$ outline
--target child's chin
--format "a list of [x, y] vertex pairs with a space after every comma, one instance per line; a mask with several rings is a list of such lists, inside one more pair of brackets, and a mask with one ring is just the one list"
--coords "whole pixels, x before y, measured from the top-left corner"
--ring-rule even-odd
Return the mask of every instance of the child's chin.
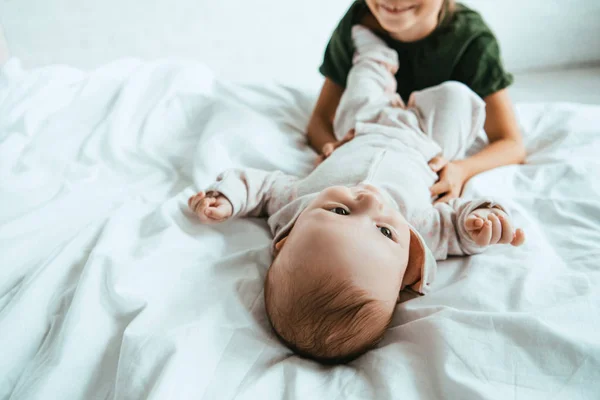
[[409, 11], [404, 14], [397, 16], [392, 17], [384, 15], [379, 15], [378, 20], [380, 24], [385, 30], [391, 34], [398, 32], [402, 32], [407, 30], [413, 23], [414, 19], [411, 11]]
[[406, 30], [405, 26], [409, 25], [407, 24], [403, 24], [393, 23], [387, 22], [389, 23], [380, 22], [381, 25], [386, 32], [391, 35], [394, 35], [394, 33], [400, 33]]

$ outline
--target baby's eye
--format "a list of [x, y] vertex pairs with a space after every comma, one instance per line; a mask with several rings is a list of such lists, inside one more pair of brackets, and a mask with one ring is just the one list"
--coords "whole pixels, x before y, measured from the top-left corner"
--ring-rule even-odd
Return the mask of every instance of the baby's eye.
[[341, 215], [349, 215], [349, 211], [342, 207], [336, 207], [329, 210], [332, 212]]
[[385, 227], [381, 226], [383, 227], [378, 227], [380, 231], [382, 234], [390, 239], [393, 239], [393, 235], [391, 230], [389, 228]]

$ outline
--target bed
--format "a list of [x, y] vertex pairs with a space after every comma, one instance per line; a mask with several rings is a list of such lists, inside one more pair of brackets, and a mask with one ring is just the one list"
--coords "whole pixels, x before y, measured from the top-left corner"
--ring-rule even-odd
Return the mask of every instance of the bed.
[[[537, 59], [521, 60], [512, 91], [528, 153], [526, 165], [504, 167], [474, 177], [466, 187], [466, 196], [487, 195], [503, 198], [528, 236], [527, 244], [519, 249], [497, 248], [471, 258], [453, 258], [441, 263], [432, 294], [400, 303], [385, 339], [375, 350], [346, 366], [325, 367], [292, 355], [272, 334], [264, 310], [261, 284], [270, 261], [268, 249], [270, 237], [265, 221], [253, 218], [210, 227], [198, 224], [185, 205], [188, 197], [227, 167], [246, 166], [303, 175], [309, 172], [315, 155], [306, 147], [304, 133], [318, 86], [311, 75], [293, 80], [260, 78], [254, 83], [235, 83], [236, 70], [219, 67], [218, 57], [194, 60], [124, 58], [102, 53], [94, 66], [57, 59], [49, 63], [46, 52], [25, 53], [27, 38], [18, 39], [14, 27], [3, 20], [9, 49], [16, 49], [0, 71], [0, 399], [580, 399], [597, 399], [600, 395], [600, 90], [600, 71], [591, 52], [581, 53], [577, 67], [564, 68], [547, 59], [547, 70], [535, 71]], [[585, 16], [599, 10], [595, 2], [577, 1], [588, 6]], [[344, 8], [339, 1], [325, 11], [334, 15]], [[14, 2], [2, 4], [17, 17]]]

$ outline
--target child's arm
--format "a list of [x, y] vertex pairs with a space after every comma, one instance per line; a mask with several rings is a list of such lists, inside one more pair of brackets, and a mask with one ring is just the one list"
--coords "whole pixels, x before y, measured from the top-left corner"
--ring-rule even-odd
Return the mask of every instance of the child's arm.
[[438, 261], [445, 259], [450, 255], [468, 255], [480, 253], [491, 244], [511, 244], [518, 247], [524, 240], [524, 234], [522, 230], [513, 228], [510, 218], [506, 213], [503, 208], [488, 199], [469, 201], [462, 199], [455, 199], [447, 203], [440, 203], [431, 208], [423, 215], [414, 221], [414, 226], [422, 235]]
[[526, 153], [514, 109], [507, 89], [513, 82], [513, 76], [505, 70], [502, 61], [500, 47], [494, 35], [487, 28], [466, 47], [454, 68], [450, 79], [462, 82], [468, 86], [485, 101], [487, 115], [484, 128], [490, 144], [480, 152], [463, 160], [450, 162], [444, 169], [439, 172], [440, 181], [434, 193], [439, 194], [444, 193], [438, 201], [447, 201], [460, 196], [464, 184], [472, 177], [480, 173], [499, 166], [522, 163], [525, 159]]
[[460, 162], [467, 171], [467, 177], [469, 178], [482, 172], [501, 166], [512, 164], [521, 164], [525, 159], [526, 154], [525, 149], [512, 103], [508, 94], [508, 89], [503, 89], [484, 98], [486, 105], [486, 118], [484, 128], [489, 140], [489, 145], [477, 154]]
[[204, 223], [215, 222], [221, 222], [231, 217], [258, 217], [273, 214], [289, 200], [293, 194], [293, 184], [297, 179], [279, 172], [269, 172], [253, 169], [240, 170], [232, 169], [219, 175], [216, 182], [208, 187], [206, 191], [200, 192], [189, 199], [188, 203], [190, 207]]
[[307, 128], [307, 136], [309, 144], [317, 153], [321, 153], [325, 144], [337, 142], [333, 131], [333, 123], [336, 111], [340, 102], [344, 89], [329, 78], [326, 78]]

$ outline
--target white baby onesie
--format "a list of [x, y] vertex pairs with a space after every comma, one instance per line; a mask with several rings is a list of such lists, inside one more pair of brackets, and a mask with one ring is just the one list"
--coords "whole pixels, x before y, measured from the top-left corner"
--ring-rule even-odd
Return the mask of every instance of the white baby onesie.
[[[392, 107], [390, 101], [395, 91], [395, 79], [385, 64], [397, 62], [397, 54], [364, 27], [354, 27], [353, 34], [357, 49], [347, 86], [340, 103], [334, 124], [336, 136], [341, 139], [350, 129], [355, 129], [355, 138], [337, 149], [307, 177], [300, 179], [277, 172], [267, 172], [253, 169], [225, 171], [207, 191], [221, 192], [233, 205], [233, 216], [269, 216], [268, 223], [274, 236], [273, 245], [288, 234], [299, 215], [321, 190], [337, 185], [352, 186], [362, 183], [369, 183], [379, 188], [419, 234], [437, 261], [452, 255], [470, 255], [484, 250], [471, 239], [464, 226], [465, 220], [472, 211], [484, 207], [500, 207], [489, 198], [468, 200], [461, 198], [433, 206], [429, 189], [439, 177], [428, 166], [429, 159], [441, 153], [450, 159], [461, 157], [483, 127], [485, 116], [483, 101], [467, 87], [459, 83], [449, 82], [436, 87], [413, 93], [406, 108]], [[424, 295], [435, 275], [435, 265], [427, 265], [414, 289]]]

